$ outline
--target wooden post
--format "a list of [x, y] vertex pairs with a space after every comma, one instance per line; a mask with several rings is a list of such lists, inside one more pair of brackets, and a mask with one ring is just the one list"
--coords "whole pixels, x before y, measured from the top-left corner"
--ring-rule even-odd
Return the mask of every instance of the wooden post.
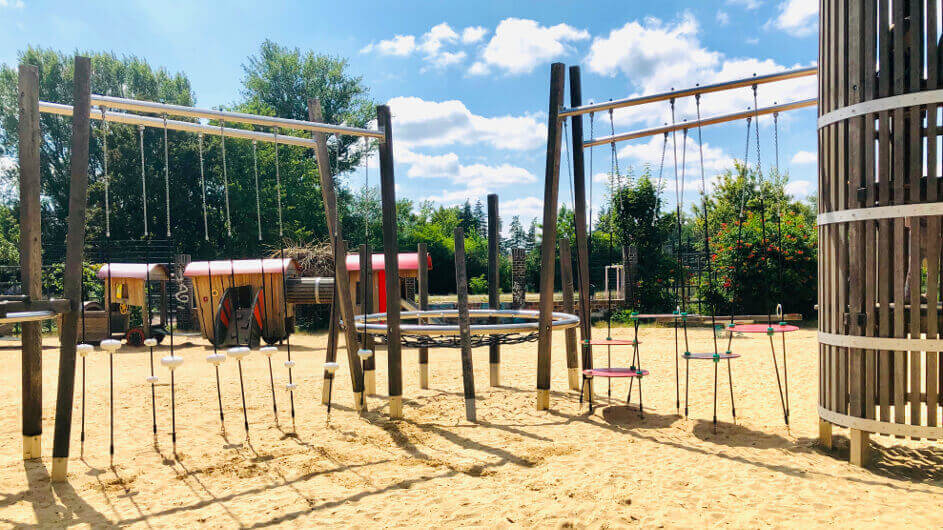
[[[419, 309], [423, 311], [428, 309], [428, 274], [427, 251], [426, 243], [419, 243], [417, 248], [418, 260], [418, 275], [417, 279], [419, 292]], [[429, 389], [428, 351], [428, 347], [420, 347], [418, 350], [419, 355], [420, 377], [420, 387], [423, 389]], [[424, 323], [423, 319], [418, 323]]]
[[[373, 283], [372, 260], [371, 250], [369, 245], [364, 244], [360, 246], [360, 273], [361, 295], [361, 306], [365, 315], [373, 312]], [[363, 348], [374, 351], [374, 355], [363, 361], [365, 394], [369, 395], [376, 395], [376, 379], [375, 375], [376, 357], [374, 348], [371, 339], [371, 335], [368, 334], [363, 337]]]
[[[18, 147], [20, 170], [20, 260], [22, 291], [30, 300], [42, 299], [41, 272], [41, 256], [40, 149], [41, 143], [38, 98], [38, 68], [30, 65], [20, 65], [18, 85], [19, 102]], [[22, 393], [23, 411], [22, 426], [24, 459], [41, 458], [42, 418], [42, 351], [41, 322], [25, 322], [21, 324], [22, 334]]]
[[72, 417], [75, 375], [78, 313], [81, 306], [89, 161], [90, 119], [90, 87], [91, 65], [89, 57], [76, 56], [74, 64], [74, 88], [72, 128], [72, 142], [70, 166], [70, 186], [68, 224], [63, 290], [65, 296], [71, 303], [70, 310], [62, 315], [60, 335], [60, 351], [56, 414], [53, 447], [53, 467], [51, 478], [55, 481], [64, 481], [67, 474]]
[[[363, 380], [360, 360], [357, 354], [359, 347], [354, 322], [354, 314], [352, 302], [350, 297], [349, 280], [346, 267], [346, 244], [342, 238], [342, 232], [337, 216], [334, 183], [325, 133], [313, 132], [312, 135], [317, 145], [315, 149], [322, 194], [328, 228], [334, 251], [335, 271], [335, 286], [334, 301], [339, 309], [339, 316], [344, 322], [346, 344], [354, 397], [354, 405], [357, 410], [361, 410], [363, 405]], [[308, 104], [309, 120], [318, 122], [322, 120], [321, 105], [317, 99], [309, 99]], [[326, 380], [325, 385], [331, 382]]]
[[[559, 240], [560, 249], [561, 281], [563, 292], [563, 308], [564, 312], [573, 314], [574, 310], [574, 299], [571, 252], [569, 241], [566, 237]], [[577, 342], [576, 331], [573, 327], [565, 330], [566, 360], [568, 372], [568, 383], [571, 390], [580, 391], [580, 375], [577, 354]]]
[[[593, 368], [592, 350], [589, 344], [592, 329], [590, 319], [591, 314], [589, 276], [589, 259], [587, 229], [586, 194], [583, 137], [583, 115], [571, 116], [573, 168], [574, 174], [574, 216], [577, 250], [577, 273], [579, 298], [578, 315], [580, 319], [580, 332], [582, 348], [582, 369], [589, 369]], [[569, 70], [570, 102], [571, 107], [582, 106], [580, 66], [571, 66]], [[589, 399], [592, 391], [592, 378], [584, 385], [584, 398]]]
[[[500, 237], [499, 227], [498, 198], [497, 194], [489, 194], [487, 198], [488, 212], [488, 270], [489, 292], [489, 305], [491, 309], [500, 309], [499, 247]], [[489, 346], [490, 386], [500, 386], [500, 344], [493, 339]]]
[[852, 465], [865, 466], [869, 463], [870, 457], [870, 441], [868, 432], [853, 428], [850, 428], [850, 462]]
[[548, 135], [544, 197], [543, 225], [541, 248], [540, 294], [539, 311], [537, 385], [537, 398], [536, 405], [538, 410], [545, 410], [549, 408], [550, 373], [551, 359], [552, 333], [551, 327], [553, 307], [554, 283], [554, 270], [556, 247], [557, 204], [561, 141], [561, 129], [558, 114], [562, 104], [565, 77], [564, 64], [555, 62], [551, 67], [548, 127]]
[[454, 230], [454, 242], [455, 250], [454, 254], [458, 316], [460, 336], [462, 369], [464, 393], [467, 421], [476, 422], [476, 411], [474, 377], [470, 329], [470, 321], [468, 305], [468, 292], [466, 264], [464, 242], [464, 230], [457, 226]]
[[523, 309], [526, 299], [525, 275], [526, 271], [526, 251], [522, 248], [513, 248], [511, 253], [512, 271], [512, 305], [514, 309]]
[[[327, 343], [325, 357], [325, 363], [336, 361], [337, 345], [339, 337], [339, 330], [337, 314], [337, 299], [336, 282], [335, 282], [333, 298], [331, 303], [328, 328]], [[323, 371], [322, 394], [322, 404], [327, 405], [331, 398], [331, 391], [334, 374], [326, 370]]]
[[832, 425], [831, 423], [821, 419], [819, 419], [819, 440], [823, 447], [830, 450], [833, 448]]
[[384, 133], [384, 141], [379, 144], [379, 160], [381, 183], [381, 201], [382, 209], [387, 312], [387, 349], [389, 388], [390, 418], [402, 418], [402, 365], [401, 358], [400, 301], [397, 224], [391, 119], [389, 107], [382, 105], [377, 107], [377, 125]]

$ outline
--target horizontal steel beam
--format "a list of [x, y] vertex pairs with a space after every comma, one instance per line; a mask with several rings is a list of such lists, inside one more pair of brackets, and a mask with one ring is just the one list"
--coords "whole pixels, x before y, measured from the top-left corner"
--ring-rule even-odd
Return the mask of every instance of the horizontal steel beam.
[[750, 118], [756, 116], [778, 113], [817, 105], [817, 98], [811, 98], [794, 102], [766, 107], [754, 110], [749, 110], [687, 122], [683, 122], [625, 133], [597, 138], [584, 142], [584, 148], [614, 143], [678, 131], [704, 126]]
[[803, 77], [816, 75], [818, 66], [809, 67], [770, 74], [740, 79], [724, 82], [655, 94], [586, 105], [569, 109], [563, 109], [559, 114], [560, 118], [640, 105], [696, 95], [781, 81]]
[[383, 139], [384, 135], [383, 131], [335, 125], [308, 121], [266, 116], [237, 112], [197, 108], [185, 106], [99, 95], [92, 94], [90, 104], [105, 107], [140, 112], [211, 119], [239, 123], [299, 130], [305, 130], [328, 133]]
[[[189, 122], [173, 120], [166, 120], [167, 129], [200, 134], [223, 136], [272, 143], [312, 148], [316, 145], [315, 140], [287, 135], [279, 135], [242, 129], [229, 128], [206, 125], [196, 122]], [[163, 118], [153, 117], [117, 112], [109, 112], [99, 109], [91, 109], [89, 118], [111, 122], [155, 128], [164, 128], [166, 122]], [[73, 116], [73, 106], [39, 101], [39, 112], [68, 116]]]

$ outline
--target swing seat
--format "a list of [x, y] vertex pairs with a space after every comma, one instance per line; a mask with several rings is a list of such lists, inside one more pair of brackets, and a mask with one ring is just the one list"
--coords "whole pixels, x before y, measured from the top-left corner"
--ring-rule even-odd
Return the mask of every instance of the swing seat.
[[629, 368], [614, 367], [612, 368], [596, 368], [583, 370], [582, 372], [585, 377], [622, 378], [641, 377], [649, 375], [649, 371], [645, 370], [640, 370]]
[[583, 341], [583, 344], [593, 345], [608, 346], [628, 346], [641, 344], [641, 341], [626, 340], [620, 339], [592, 339]]
[[782, 333], [798, 331], [798, 327], [794, 325], [775, 324], [771, 325], [763, 324], [739, 324], [728, 328], [728, 329], [735, 332], [746, 333], [766, 333], [770, 331], [770, 329], [775, 333]]
[[[682, 354], [682, 358], [688, 359], [707, 360], [711, 360], [715, 359], [715, 353], [699, 353], [689, 352]], [[718, 353], [716, 357], [718, 360], [723, 359], [733, 359], [741, 357], [739, 354], [729, 353], [724, 352], [722, 353]]]

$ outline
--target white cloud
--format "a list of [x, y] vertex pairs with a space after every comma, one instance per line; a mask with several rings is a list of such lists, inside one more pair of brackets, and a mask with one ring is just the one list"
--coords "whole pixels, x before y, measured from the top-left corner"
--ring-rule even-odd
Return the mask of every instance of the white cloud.
[[571, 48], [568, 43], [585, 40], [591, 37], [587, 31], [578, 29], [563, 23], [548, 27], [542, 26], [533, 20], [516, 18], [503, 19], [498, 25], [493, 36], [483, 50], [481, 60], [485, 65], [499, 68], [510, 74], [524, 74], [532, 72], [537, 65], [567, 54]]
[[[613, 77], [619, 72], [634, 79], [651, 80], [658, 79], [660, 85], [683, 87], [719, 65], [723, 54], [703, 48], [697, 39], [698, 25], [692, 14], [686, 13], [675, 24], [666, 24], [654, 17], [645, 18], [643, 22], [631, 21], [620, 28], [611, 31], [608, 36], [595, 38], [585, 61], [592, 72]], [[642, 88], [647, 90], [649, 82], [642, 81]]]
[[[461, 62], [468, 55], [463, 51], [446, 51], [445, 47], [459, 42], [460, 37], [446, 22], [433, 26], [430, 30], [419, 37], [412, 35], [396, 35], [391, 39], [369, 44], [360, 50], [361, 54], [375, 52], [383, 55], [404, 57], [416, 54], [422, 54], [425, 61], [434, 67], [440, 68]], [[466, 28], [465, 34], [468, 30], [474, 28]]]
[[477, 76], [482, 75], [486, 75], [490, 73], [490, 69], [484, 62], [480, 61], [475, 61], [468, 70], [468, 74]]
[[468, 145], [484, 143], [498, 149], [525, 150], [537, 148], [546, 141], [546, 128], [535, 115], [487, 117], [474, 114], [460, 101], [454, 100], [440, 102], [428, 101], [415, 97], [396, 97], [388, 101], [393, 115], [393, 128], [399, 142], [407, 146], [441, 146], [457, 144]]
[[817, 154], [813, 152], [807, 151], [797, 151], [791, 160], [791, 163], [796, 165], [807, 164], [813, 164], [817, 163]]
[[770, 20], [767, 26], [771, 25], [793, 36], [800, 37], [811, 35], [817, 32], [818, 26], [818, 0], [784, 0], [779, 6], [779, 13], [774, 19]]
[[[657, 180], [659, 168], [662, 158], [662, 150], [665, 149], [665, 164], [663, 172], [663, 176], [666, 182], [674, 183], [674, 160], [673, 137], [669, 135], [667, 145], [664, 145], [664, 136], [652, 136], [647, 143], [626, 143], [618, 152], [619, 158], [638, 164], [646, 164], [651, 167], [652, 177]], [[683, 134], [677, 133], [678, 144], [677, 153], [680, 176], [682, 162], [684, 162], [684, 176], [687, 188], [691, 190], [692, 183], [697, 182], [698, 190], [700, 176], [698, 147], [695, 138], [689, 134], [686, 138]], [[709, 178], [712, 174], [733, 167], [734, 158], [722, 149], [705, 142], [703, 148], [705, 175]]]
[[799, 198], [808, 196], [815, 188], [815, 183], [801, 180], [794, 180], [787, 183], [785, 187], [785, 192], [794, 197]]
[[377, 43], [371, 43], [360, 50], [360, 53], [369, 53], [375, 51], [382, 55], [386, 55], [399, 56], [403, 57], [412, 54], [416, 49], [416, 40], [414, 36], [410, 35], [395, 35], [392, 39], [386, 40], [382, 40]]
[[8, 7], [16, 9], [21, 9], [25, 7], [25, 3], [21, 0], [0, 0], [0, 8], [4, 8]]
[[422, 37], [418, 49], [426, 53], [427, 58], [433, 58], [438, 55], [443, 45], [455, 42], [459, 39], [458, 35], [448, 24], [443, 22], [433, 27], [426, 33]]
[[500, 204], [501, 212], [501, 217], [505, 219], [510, 219], [514, 216], [519, 216], [525, 225], [529, 219], [542, 217], [543, 212], [543, 202], [541, 198], [537, 197], [525, 197], [504, 201]]
[[481, 41], [488, 32], [488, 29], [480, 26], [465, 27], [462, 33], [462, 42], [466, 44], [472, 44]]
[[395, 155], [396, 161], [410, 166], [406, 176], [413, 178], [436, 178], [451, 179], [457, 184], [462, 184], [470, 188], [502, 187], [507, 185], [532, 183], [537, 181], [537, 177], [526, 169], [505, 163], [495, 166], [478, 163], [467, 165], [462, 165], [457, 154], [451, 152], [439, 155], [430, 155], [414, 152], [410, 149], [397, 147]]
[[458, 52], [445, 52], [438, 54], [432, 58], [427, 59], [433, 66], [441, 68], [461, 62], [468, 55], [463, 50]]
[[722, 11], [718, 11], [716, 15], [716, 20], [719, 25], [724, 26], [728, 25], [730, 21], [730, 17], [726, 12]]
[[[729, 59], [722, 53], [705, 47], [698, 38], [700, 28], [691, 13], [685, 13], [676, 21], [668, 23], [652, 17], [639, 21], [632, 21], [602, 37], [597, 37], [593, 42], [585, 61], [591, 71], [598, 74], [613, 76], [621, 74], [628, 78], [636, 91], [628, 96], [657, 93], [694, 85], [721, 82], [795, 68], [801, 65], [784, 66], [772, 60], [746, 57]], [[816, 82], [813, 76], [760, 86], [758, 94], [758, 104], [762, 106], [814, 96], [816, 92]], [[753, 106], [753, 95], [749, 87], [717, 94], [706, 94], [701, 101], [701, 116], [709, 116], [743, 110]], [[668, 104], [652, 105], [615, 110], [614, 120], [618, 126], [650, 126], [671, 121]], [[694, 119], [696, 115], [694, 98], [685, 98], [677, 101], [675, 120]], [[767, 123], [772, 118], [764, 117], [760, 120]], [[609, 124], [601, 124], [604, 130]], [[597, 134], [605, 134], [601, 129]]]
[[726, 0], [726, 5], [735, 5], [740, 6], [746, 9], [751, 10], [757, 9], [762, 3], [760, 0]]

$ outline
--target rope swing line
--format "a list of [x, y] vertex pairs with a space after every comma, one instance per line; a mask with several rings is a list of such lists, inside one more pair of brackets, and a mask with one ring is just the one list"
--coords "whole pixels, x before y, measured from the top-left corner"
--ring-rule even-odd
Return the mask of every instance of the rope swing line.
[[288, 367], [288, 377], [289, 381], [286, 387], [289, 392], [290, 402], [290, 413], [294, 427], [295, 415], [294, 395], [293, 370], [294, 362], [292, 358], [290, 336], [292, 331], [288, 329], [287, 278], [287, 267], [285, 267], [284, 248], [283, 216], [282, 207], [280, 171], [279, 146], [277, 139], [279, 130], [276, 126], [273, 132], [276, 140], [274, 144], [275, 164], [277, 216], [278, 220], [279, 252], [282, 274], [282, 306], [284, 318], [283, 324], [287, 354], [286, 366]]
[[[704, 231], [704, 245], [705, 253], [708, 257], [706, 265], [707, 269], [708, 285], [714, 285], [714, 272], [710, 257], [709, 216], [709, 208], [708, 193], [703, 158], [703, 144], [700, 108], [700, 94], [696, 94], [695, 98], [698, 126], [698, 143], [701, 183], [701, 189]], [[710, 310], [713, 348], [714, 374], [713, 397], [713, 429], [716, 433], [717, 413], [718, 364], [721, 357], [718, 347], [716, 332], [716, 307], [709, 305]], [[732, 379], [732, 369], [730, 361], [733, 357], [731, 351], [727, 350], [723, 356], [727, 360], [728, 380], [733, 418], [736, 422], [736, 413]], [[685, 416], [688, 416], [688, 378], [689, 360], [686, 358], [686, 381]]]
[[[365, 275], [367, 260], [372, 264], [371, 248], [368, 241], [369, 227], [369, 211], [365, 208], [363, 213], [364, 227], [364, 244], [361, 255], [360, 280], [362, 288], [361, 295], [361, 305], [364, 318], [373, 309], [368, 307], [368, 290], [372, 292], [372, 266], [370, 278]], [[369, 363], [374, 354], [373, 349], [373, 342], [364, 329], [361, 341], [361, 349], [358, 353], [361, 360], [361, 385], [365, 389], [361, 396], [361, 407], [366, 411], [366, 374]], [[364, 162], [364, 201], [369, 191], [369, 140], [364, 138], [365, 147]], [[369, 301], [372, 307], [372, 297]], [[340, 146], [340, 139], [337, 138]]]
[[736, 303], [737, 298], [742, 298], [742, 287], [738, 279], [740, 275], [740, 268], [742, 260], [742, 234], [744, 219], [744, 214], [746, 203], [746, 195], [748, 184], [748, 160], [752, 117], [747, 117], [746, 122], [747, 127], [746, 142], [744, 161], [742, 168], [742, 180], [740, 201], [737, 224], [737, 235], [734, 258], [734, 273], [731, 279], [731, 284], [736, 283], [736, 289], [731, 291], [730, 306], [730, 315], [728, 327], [728, 333], [727, 350], [731, 352], [733, 335], [733, 328], [735, 327]]
[[[765, 191], [763, 187], [763, 173], [761, 165], [760, 152], [759, 125], [757, 111], [757, 84], [752, 86], [754, 102], [754, 125], [756, 137], [757, 169], [759, 179], [758, 190], [760, 205], [761, 235], [761, 243], [763, 251], [763, 269], [769, 262], [769, 243], [767, 239], [765, 211]], [[788, 428], [789, 422], [788, 413], [775, 351], [773, 336], [774, 331], [769, 299], [770, 295], [770, 282], [766, 281], [764, 285], [763, 303], [767, 314], [767, 334], [769, 338], [774, 369], [785, 422]]]
[[[626, 404], [630, 404], [634, 379], [639, 378], [639, 416], [644, 418], [641, 387], [641, 378], [649, 373], [641, 369], [639, 358], [637, 335], [637, 319], [636, 324], [635, 336], [634, 340], [614, 340], [611, 336], [612, 298], [607, 281], [607, 338], [602, 340], [583, 340], [584, 347], [591, 357], [593, 345], [605, 345], [607, 349], [608, 364], [606, 368], [589, 368], [582, 371], [582, 385], [580, 393], [580, 404], [587, 395], [591, 414], [594, 408], [592, 392], [587, 390], [587, 383], [597, 376], [606, 378], [609, 386], [608, 395], [611, 400], [611, 378], [630, 378]], [[609, 228], [609, 261], [611, 265], [614, 235], [614, 220], [616, 205], [616, 197], [620, 194], [622, 181], [618, 164], [618, 154], [613, 142], [610, 152], [610, 201], [608, 218]], [[633, 349], [629, 368], [620, 367], [612, 368], [611, 355], [611, 346], [628, 346], [632, 345]], [[614, 129], [613, 114], [610, 110], [610, 127]]]
[[[777, 307], [780, 316], [784, 313], [783, 309], [784, 297], [784, 274], [782, 240], [782, 201], [779, 201], [777, 209], [777, 233], [778, 263], [779, 303]], [[782, 337], [783, 371], [785, 398], [785, 411], [786, 423], [788, 426], [790, 411], [787, 360], [785, 333], [783, 331]], [[779, 112], [773, 114], [774, 131], [775, 173], [777, 178], [780, 178], [778, 129], [778, 118]], [[786, 322], [781, 320], [779, 323], [780, 327], [785, 328]]]
[[[260, 271], [262, 282], [260, 290], [262, 305], [259, 312], [260, 320], [260, 333], [263, 341], [267, 325], [268, 291], [266, 287], [266, 277], [264, 267], [264, 255], [262, 249], [262, 231], [260, 201], [260, 194], [258, 168], [257, 141], [251, 141], [252, 149], [254, 185], [257, 220], [257, 249], [259, 256]], [[276, 424], [278, 423], [278, 412], [271, 355], [274, 351], [268, 347], [260, 347], [260, 351], [266, 356], [270, 377], [270, 386], [272, 397], [273, 412]], [[256, 295], [254, 306], [258, 308], [258, 295]], [[251, 333], [251, 323], [254, 315], [250, 315], [250, 335]]]
[[[676, 296], [679, 303], [673, 312], [674, 318], [675, 364], [676, 388], [676, 411], [680, 412], [680, 371], [678, 358], [680, 353], [679, 334], [679, 323], [683, 326], [684, 352], [689, 353], [687, 331], [686, 308], [682, 293], [680, 276], [682, 272], [681, 251], [681, 213], [677, 145], [676, 131], [672, 131], [672, 138], [675, 182], [676, 186], [676, 213], [678, 241], [677, 246], [677, 255], [678, 277], [676, 277]], [[675, 98], [669, 100], [672, 126], [676, 124], [675, 105]]]
[[[209, 289], [209, 300], [211, 313], [209, 326], [207, 328], [205, 314], [201, 305], [200, 316], [202, 329], [206, 331], [208, 336], [212, 333], [211, 343], [213, 348], [213, 354], [207, 356], [206, 361], [214, 365], [217, 391], [221, 430], [225, 432], [224, 413], [222, 402], [219, 366], [227, 358], [218, 352], [218, 336], [213, 314], [214, 309], [213, 280], [211, 266], [207, 266]], [[204, 136], [201, 132], [198, 137], [202, 201], [205, 240], [209, 242], [207, 212], [206, 189], [204, 165]]]
[[[230, 286], [228, 299], [224, 293], [224, 298], [229, 300], [232, 318], [230, 326], [235, 326], [235, 332], [236, 346], [230, 347], [227, 351], [228, 356], [233, 357], [237, 362], [240, 384], [240, 390], [244, 420], [244, 429], [248, 439], [249, 427], [243, 377], [242, 360], [250, 351], [248, 346], [241, 346], [239, 340], [238, 296], [235, 295], [234, 270], [234, 264], [231, 251], [229, 260], [230, 266]], [[226, 224], [230, 245], [232, 242], [232, 227], [229, 212], [229, 192], [225, 142], [225, 129], [222, 121], [220, 127], [223, 175], [226, 210]], [[208, 270], [211, 270], [212, 264], [208, 263]], [[224, 342], [226, 337], [222, 337]]]
[[[175, 391], [175, 369], [183, 364], [183, 358], [175, 355], [174, 332], [176, 313], [176, 305], [173, 301], [176, 293], [176, 284], [174, 278], [175, 270], [167, 281], [168, 291], [166, 299], [171, 301], [170, 305], [167, 325], [169, 337], [169, 351], [170, 355], [161, 359], [161, 364], [170, 369], [171, 383], [171, 410], [172, 428], [171, 432], [173, 455], [177, 454], [176, 450], [177, 438], [176, 434]], [[174, 248], [171, 228], [172, 222], [169, 189], [169, 151], [167, 121], [165, 114], [164, 119], [164, 158], [165, 180], [165, 208], [167, 225], [166, 232], [170, 247]], [[147, 340], [156, 345], [156, 340], [149, 337]], [[168, 271], [172, 271], [172, 264], [168, 263]], [[148, 304], [150, 308], [150, 298]]]
[[[146, 192], [142, 197], [142, 203], [144, 206], [145, 224], [144, 222], [145, 232], [144, 234], [145, 244], [144, 256], [145, 260], [145, 308], [142, 308], [142, 328], [150, 336], [150, 328], [152, 321], [152, 316], [150, 303], [151, 299], [150, 284], [150, 266], [149, 261], [150, 239], [150, 235], [146, 218], [147, 214], [146, 206], [147, 202]], [[154, 366], [153, 347], [149, 342], [149, 337], [145, 336], [144, 340], [149, 352], [150, 375], [146, 378], [151, 387], [152, 399], [152, 428], [155, 438], [157, 434], [156, 419], [156, 383], [158, 379], [154, 371]], [[142, 190], [145, 178], [144, 165], [143, 136], [143, 127], [141, 127], [141, 149], [142, 171]]]
[[209, 242], [207, 212], [206, 189], [204, 166], [204, 134], [200, 133], [198, 136], [199, 152], [200, 175], [202, 202], [202, 207], [204, 231], [205, 240]]
[[[610, 183], [610, 199], [608, 224], [609, 232], [608, 253], [607, 266], [612, 264], [614, 221], [616, 198], [616, 188], [615, 181], [618, 177], [619, 171], [615, 141], [610, 144], [610, 171], [609, 175]], [[611, 341], [612, 294], [608, 284], [608, 278], [606, 278], [607, 308], [607, 341]], [[611, 352], [611, 345], [607, 344], [607, 368], [612, 369]], [[611, 108], [608, 113], [609, 115], [611, 134], [614, 135], [614, 114]], [[607, 397], [611, 400], [611, 378], [607, 378]]]

